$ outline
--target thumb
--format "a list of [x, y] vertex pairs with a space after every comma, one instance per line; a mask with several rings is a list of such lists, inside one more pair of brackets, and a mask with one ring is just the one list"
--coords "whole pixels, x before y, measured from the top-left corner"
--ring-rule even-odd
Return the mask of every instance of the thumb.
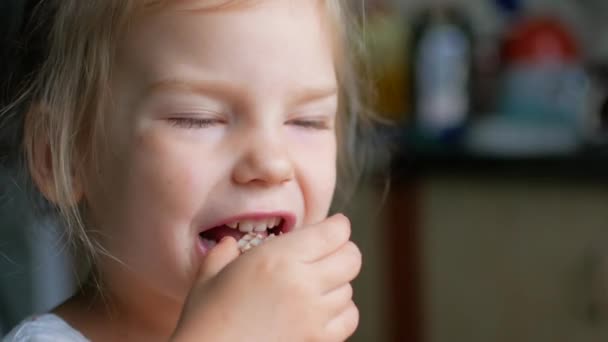
[[205, 282], [214, 277], [226, 266], [237, 258], [240, 254], [236, 240], [231, 237], [225, 237], [213, 248], [208, 253], [203, 260], [203, 261], [199, 270], [198, 279], [199, 282]]

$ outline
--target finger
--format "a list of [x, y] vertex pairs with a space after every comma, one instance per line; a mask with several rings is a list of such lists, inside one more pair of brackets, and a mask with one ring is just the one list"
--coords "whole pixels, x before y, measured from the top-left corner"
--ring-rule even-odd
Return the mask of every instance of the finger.
[[226, 266], [237, 258], [240, 254], [236, 240], [231, 237], [225, 237], [213, 248], [208, 253], [204, 258], [199, 270], [198, 281], [201, 282], [205, 282], [214, 277]]
[[360, 272], [362, 264], [362, 256], [358, 247], [353, 242], [349, 241], [337, 251], [323, 259], [312, 265], [314, 274], [316, 274], [319, 280], [320, 291], [323, 293], [328, 293], [352, 281]]
[[314, 262], [323, 258], [333, 253], [337, 250], [349, 240], [351, 232], [350, 223], [347, 217], [341, 214], [337, 214], [319, 223], [299, 229], [281, 236], [281, 238], [272, 240], [267, 244], [275, 246], [270, 248], [277, 248], [281, 251], [273, 251], [280, 255], [294, 255], [302, 262]]
[[355, 332], [357, 327], [359, 323], [359, 311], [355, 304], [351, 301], [347, 307], [338, 315], [334, 318], [330, 320], [326, 326], [326, 333], [329, 341], [344, 341], [348, 339]]
[[324, 295], [323, 300], [329, 320], [337, 316], [345, 310], [351, 305], [353, 293], [353, 288], [351, 284], [347, 283], [336, 289]]

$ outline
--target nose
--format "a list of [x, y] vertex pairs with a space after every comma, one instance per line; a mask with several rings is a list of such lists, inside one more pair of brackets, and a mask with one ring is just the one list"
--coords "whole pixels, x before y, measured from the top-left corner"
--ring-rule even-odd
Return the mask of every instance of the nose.
[[243, 144], [243, 152], [239, 157], [233, 171], [233, 181], [239, 184], [256, 184], [266, 186], [282, 184], [294, 178], [294, 168], [287, 149], [284, 143], [275, 135], [266, 134], [262, 135], [257, 135], [251, 135]]

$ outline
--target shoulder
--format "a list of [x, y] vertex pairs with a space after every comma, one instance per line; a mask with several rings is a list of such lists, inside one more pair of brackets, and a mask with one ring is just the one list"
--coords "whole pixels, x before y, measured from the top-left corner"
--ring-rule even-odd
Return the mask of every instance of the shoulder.
[[23, 321], [18, 325], [2, 339], [2, 342], [48, 342], [53, 341], [76, 342], [86, 342], [88, 340], [76, 330], [69, 325], [62, 319], [56, 315], [52, 314], [43, 314], [45, 315], [33, 316]]

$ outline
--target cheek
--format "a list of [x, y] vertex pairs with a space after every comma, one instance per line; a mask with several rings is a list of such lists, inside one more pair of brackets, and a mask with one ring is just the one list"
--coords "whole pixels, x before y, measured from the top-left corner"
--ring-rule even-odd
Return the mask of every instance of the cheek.
[[[103, 172], [104, 178], [99, 190], [93, 199], [99, 212], [104, 214], [96, 216], [114, 229], [137, 226], [164, 225], [162, 226], [187, 223], [197, 209], [201, 199], [206, 177], [201, 177], [202, 167], [200, 163], [201, 158], [193, 158], [192, 149], [175, 143], [154, 134], [146, 134], [133, 139], [129, 149], [120, 151], [113, 159], [107, 162]], [[111, 218], [108, 213], [112, 213]]]
[[165, 139], [152, 136], [139, 138], [134, 153], [134, 165], [131, 177], [134, 182], [132, 191], [142, 194], [141, 201], [152, 202], [154, 207], [161, 207], [165, 212], [180, 213], [188, 213], [196, 210], [197, 199], [200, 195], [201, 189], [205, 187], [205, 177], [201, 176], [203, 169], [200, 158], [196, 158], [192, 148], [169, 142]]
[[327, 214], [332, 201], [336, 183], [336, 144], [334, 136], [329, 136], [324, 139], [311, 140], [304, 144], [295, 144], [293, 154], [296, 161], [296, 165], [298, 181], [302, 189], [306, 209], [307, 223], [314, 223], [323, 219]]

